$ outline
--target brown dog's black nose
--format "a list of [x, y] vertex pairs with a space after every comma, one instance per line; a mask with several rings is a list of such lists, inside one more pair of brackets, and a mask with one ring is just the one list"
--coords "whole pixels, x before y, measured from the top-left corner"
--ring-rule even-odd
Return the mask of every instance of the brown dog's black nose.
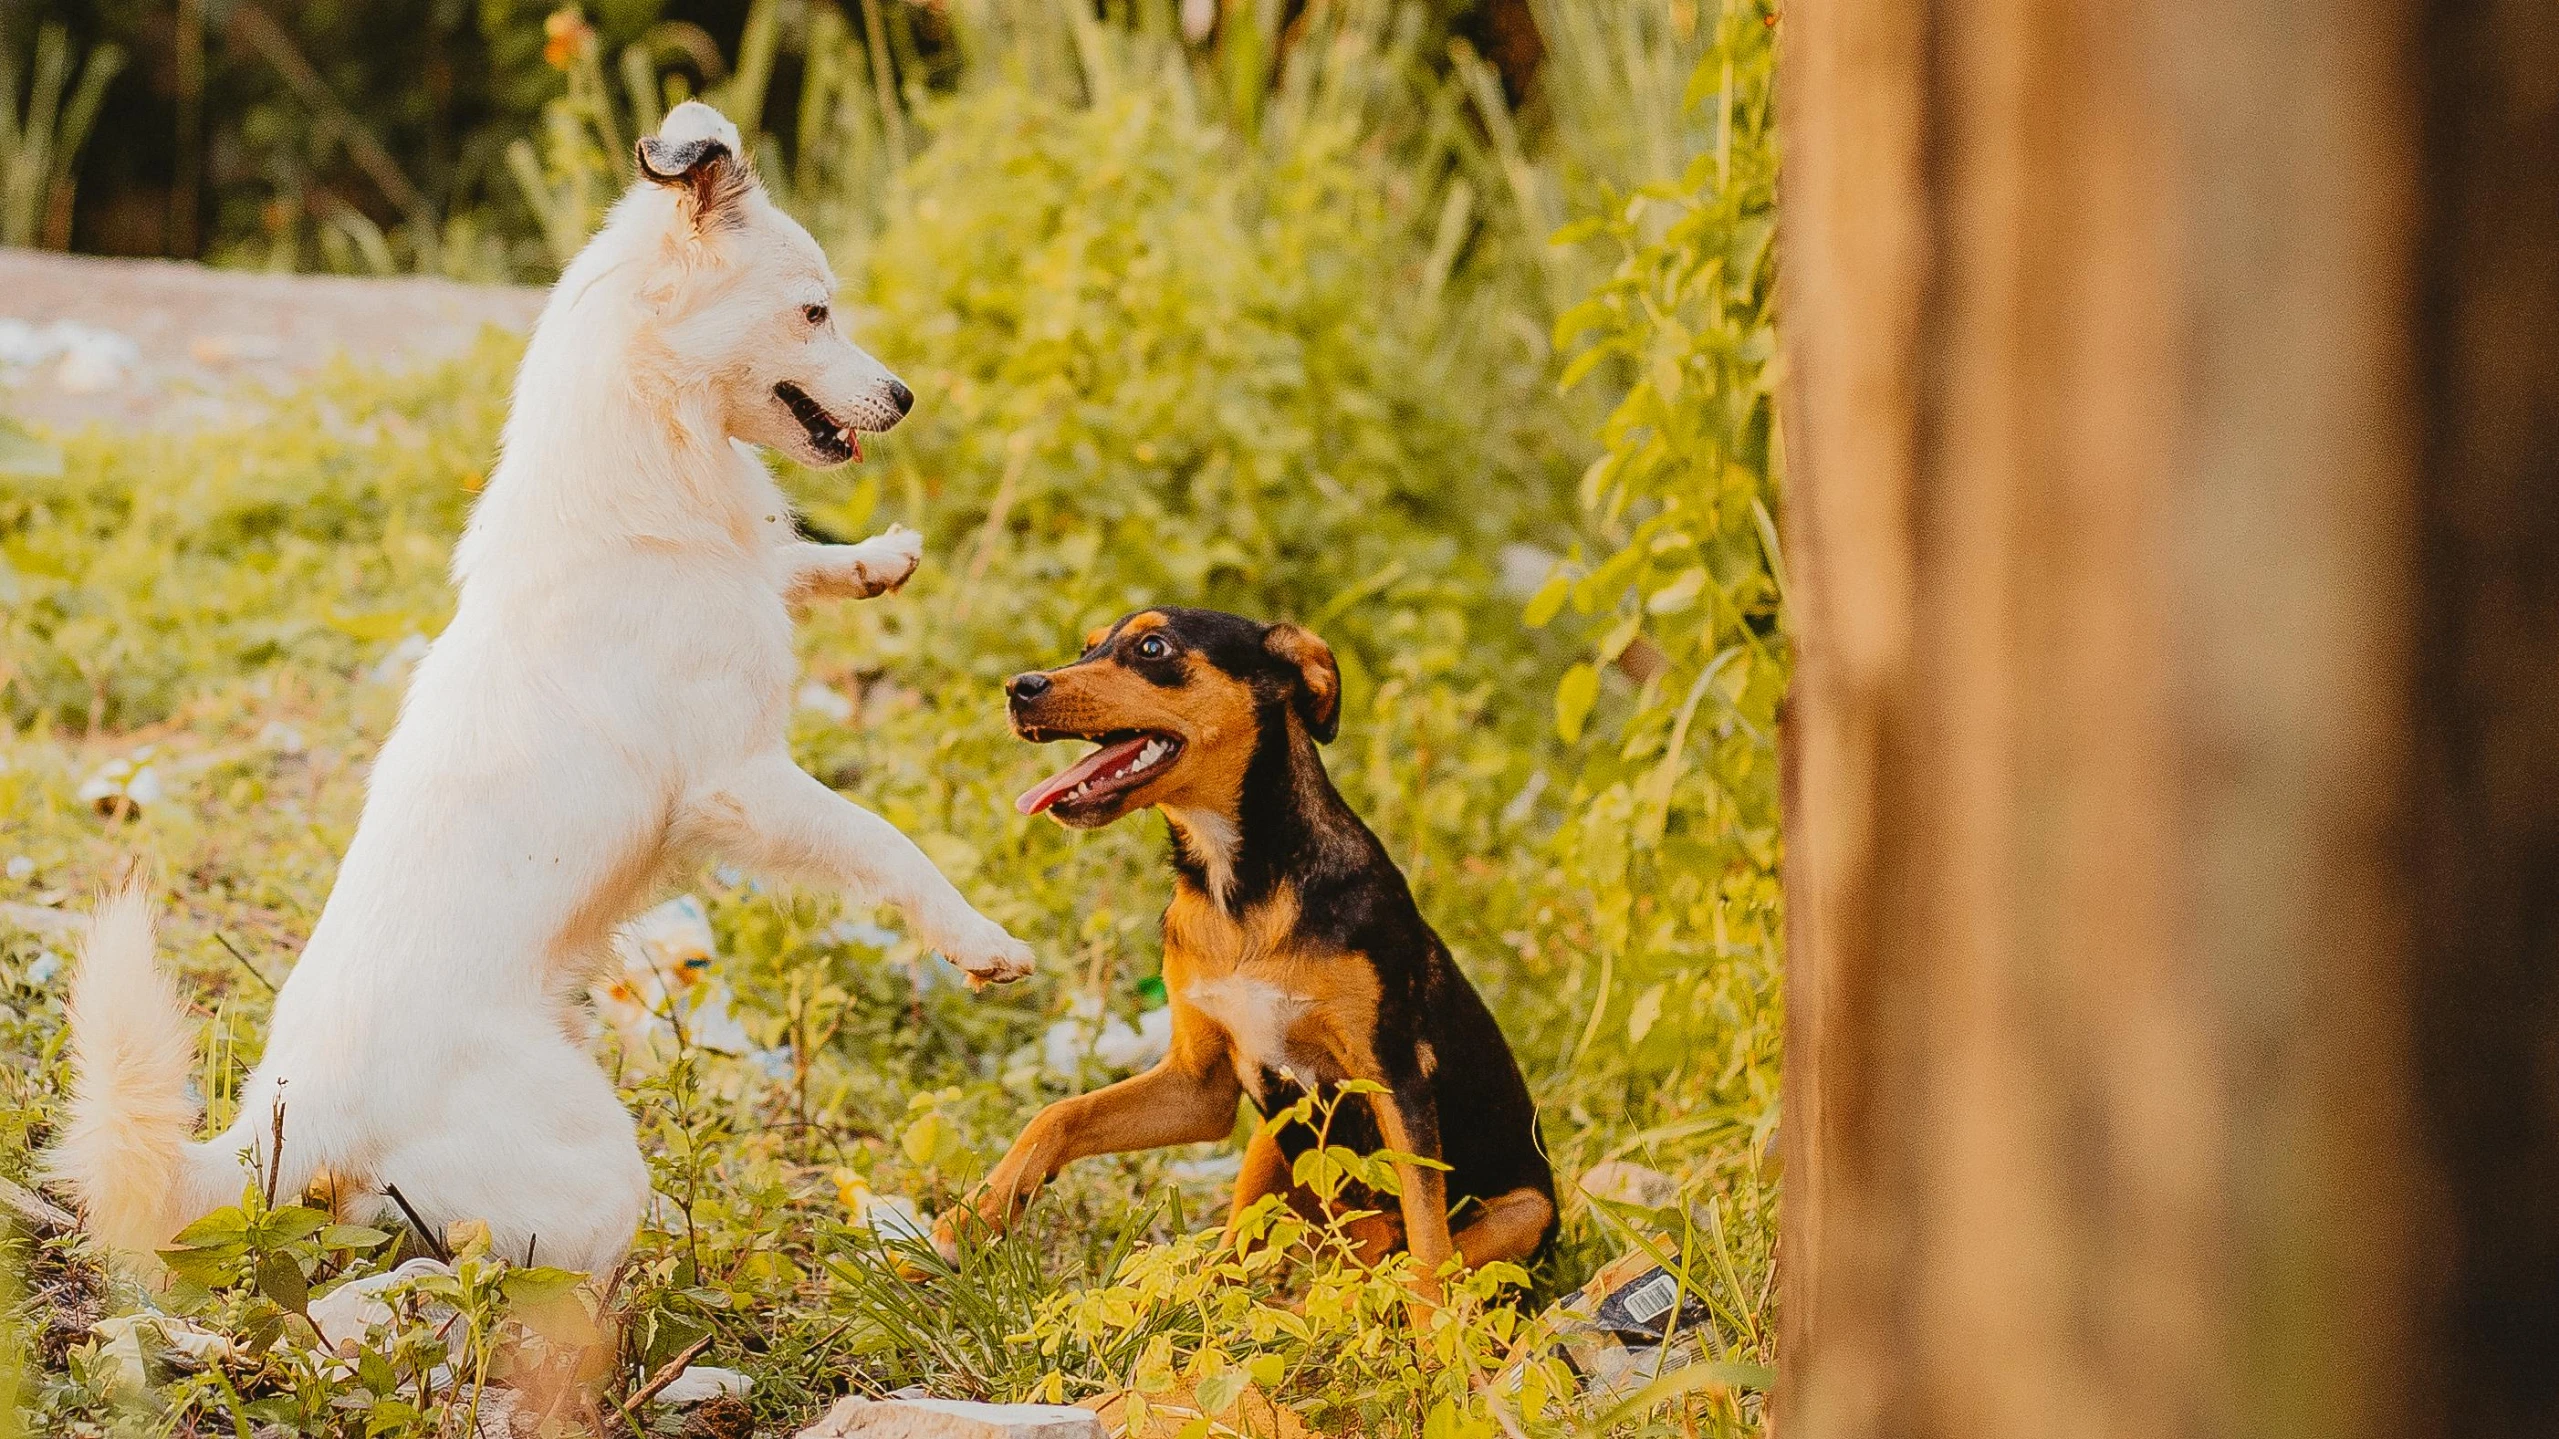
[[1048, 675], [1038, 672], [1030, 672], [1015, 676], [1007, 681], [1005, 688], [1007, 694], [1014, 702], [1025, 702], [1036, 699], [1051, 687], [1051, 681]]

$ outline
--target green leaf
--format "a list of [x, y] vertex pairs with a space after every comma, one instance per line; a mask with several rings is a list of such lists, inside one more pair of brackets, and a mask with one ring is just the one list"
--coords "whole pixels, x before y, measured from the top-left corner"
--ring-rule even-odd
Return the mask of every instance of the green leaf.
[[385, 1231], [361, 1225], [331, 1224], [320, 1233], [320, 1243], [326, 1248], [333, 1250], [369, 1250], [387, 1243], [394, 1237]]
[[1199, 1380], [1195, 1390], [1200, 1408], [1205, 1415], [1222, 1415], [1234, 1407], [1240, 1398], [1249, 1378], [1242, 1368], [1224, 1368]]
[[308, 1282], [297, 1260], [288, 1252], [278, 1250], [266, 1254], [256, 1267], [255, 1282], [258, 1291], [284, 1309], [297, 1313], [304, 1312], [308, 1301]]
[[1579, 743], [1588, 716], [1595, 703], [1598, 689], [1598, 672], [1592, 664], [1580, 663], [1568, 670], [1559, 683], [1555, 703], [1557, 732], [1566, 744]]
[[270, 1212], [257, 1227], [261, 1236], [267, 1243], [290, 1242], [308, 1238], [330, 1226], [330, 1217], [326, 1212], [296, 1204], [281, 1207]]
[[1606, 216], [1590, 215], [1571, 221], [1553, 232], [1548, 241], [1551, 246], [1560, 248], [1580, 244], [1606, 232], [1608, 222]]
[[1663, 615], [1681, 612], [1693, 605], [1706, 586], [1708, 577], [1704, 567], [1692, 567], [1683, 571], [1667, 584], [1654, 591], [1647, 599], [1645, 608], [1650, 614]]
[[1624, 348], [1620, 341], [1603, 341], [1581, 352], [1567, 365], [1558, 382], [1558, 390], [1569, 393], [1606, 358]]
[[579, 1272], [546, 1266], [510, 1269], [500, 1282], [501, 1290], [511, 1304], [535, 1304], [557, 1299], [570, 1293], [587, 1277]]
[[1374, 1157], [1392, 1164], [1407, 1164], [1418, 1168], [1441, 1171], [1450, 1171], [1453, 1166], [1442, 1160], [1389, 1148], [1382, 1148], [1374, 1152]]
[[181, 1230], [172, 1242], [174, 1248], [199, 1248], [243, 1242], [250, 1226], [245, 1215], [238, 1207], [226, 1207], [205, 1216]]
[[1570, 595], [1572, 586], [1570, 576], [1559, 567], [1530, 599], [1523, 612], [1523, 623], [1530, 628], [1543, 628], [1559, 614]]

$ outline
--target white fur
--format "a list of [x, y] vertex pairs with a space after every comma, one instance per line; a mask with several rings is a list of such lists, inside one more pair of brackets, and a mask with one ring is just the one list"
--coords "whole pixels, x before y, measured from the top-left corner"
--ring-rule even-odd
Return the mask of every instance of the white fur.
[[1289, 1070], [1296, 1055], [1288, 1043], [1291, 1027], [1307, 1007], [1305, 1000], [1269, 980], [1247, 972], [1234, 972], [1193, 982], [1182, 994], [1184, 1001], [1216, 1021], [1230, 1035], [1233, 1065], [1241, 1082], [1257, 1087], [1262, 1069]]
[[1233, 889], [1233, 865], [1239, 837], [1234, 823], [1225, 815], [1207, 808], [1184, 808], [1167, 805], [1163, 809], [1188, 855], [1202, 867], [1211, 899], [1221, 909], [1227, 905]]
[[[149, 959], [148, 913], [131, 895], [106, 905], [88, 949], [74, 1030], [81, 1080], [72, 1123], [51, 1159], [111, 1244], [144, 1249], [239, 1193], [247, 1162], [265, 1168], [274, 1105], [286, 1109], [278, 1193], [293, 1195], [322, 1167], [349, 1188], [396, 1187], [429, 1223], [485, 1218], [499, 1252], [601, 1273], [628, 1250], [649, 1186], [631, 1120], [583, 1044], [579, 996], [610, 956], [608, 933], [643, 906], [668, 866], [708, 854], [899, 906], [921, 937], [981, 981], [1026, 974], [1031, 951], [969, 905], [904, 834], [796, 768], [784, 743], [795, 669], [788, 604], [817, 594], [874, 594], [903, 582], [919, 555], [918, 536], [898, 529], [852, 546], [806, 544], [749, 441], [825, 459], [772, 389], [789, 380], [851, 428], [883, 429], [901, 413], [892, 376], [808, 309], [836, 288], [818, 246], [751, 183], [731, 189], [720, 214], [695, 214], [706, 188], [640, 183], [561, 278], [530, 340], [497, 465], [455, 555], [458, 611], [416, 670], [398, 723], [375, 762], [362, 819], [308, 947], [277, 1000], [271, 1036], [230, 1131], [187, 1145], [189, 1030]], [[696, 102], [669, 115], [661, 139], [720, 136], [728, 122]]]

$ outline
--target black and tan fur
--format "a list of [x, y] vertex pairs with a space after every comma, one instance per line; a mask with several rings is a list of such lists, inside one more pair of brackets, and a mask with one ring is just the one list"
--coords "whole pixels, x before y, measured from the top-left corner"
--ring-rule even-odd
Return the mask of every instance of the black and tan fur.
[[[1076, 663], [1008, 681], [1012, 726], [1026, 740], [1164, 738], [1179, 748], [1121, 786], [1056, 803], [1051, 812], [1070, 827], [1095, 827], [1150, 806], [1169, 818], [1177, 890], [1164, 918], [1164, 977], [1174, 1017], [1170, 1055], [1147, 1073], [1042, 1110], [970, 1201], [969, 1214], [1000, 1230], [1062, 1166], [1083, 1157], [1219, 1139], [1233, 1132], [1240, 1094], [1268, 1114], [1354, 1077], [1385, 1085], [1386, 1093], [1337, 1108], [1330, 1140], [1364, 1152], [1387, 1148], [1443, 1160], [1449, 1171], [1402, 1165], [1399, 1197], [1360, 1236], [1373, 1257], [1403, 1245], [1430, 1274], [1453, 1249], [1470, 1266], [1531, 1255], [1554, 1230], [1554, 1188], [1527, 1085], [1495, 1020], [1418, 909], [1401, 871], [1332, 785], [1317, 748], [1337, 730], [1340, 680], [1330, 649], [1309, 631], [1204, 610], [1145, 610], [1093, 635]], [[1232, 1213], [1273, 1192], [1312, 1216], [1314, 1197], [1291, 1186], [1292, 1162], [1316, 1137], [1297, 1124], [1256, 1137], [1243, 1158]], [[955, 1216], [945, 1216], [936, 1238], [951, 1252]]]

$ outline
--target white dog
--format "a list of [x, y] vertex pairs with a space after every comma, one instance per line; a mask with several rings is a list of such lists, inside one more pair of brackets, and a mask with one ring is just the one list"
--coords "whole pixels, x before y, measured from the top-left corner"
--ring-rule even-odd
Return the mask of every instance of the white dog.
[[[983, 983], [1027, 974], [1032, 952], [969, 905], [907, 837], [797, 768], [784, 743], [795, 669], [789, 606], [814, 596], [872, 596], [901, 585], [918, 562], [919, 536], [898, 528], [853, 546], [805, 543], [751, 444], [826, 466], [860, 456], [857, 432], [895, 425], [913, 396], [830, 319], [833, 280], [820, 248], [762, 192], [730, 123], [700, 102], [680, 105], [640, 148], [642, 177], [559, 281], [529, 342], [497, 465], [455, 555], [458, 612], [417, 668], [399, 721], [377, 757], [360, 825], [315, 931], [275, 1006], [271, 1038], [225, 1134], [191, 1144], [194, 1035], [152, 955], [150, 905], [133, 889], [101, 905], [72, 1000], [78, 1087], [50, 1168], [77, 1191], [96, 1235], [119, 1249], [148, 1251], [264, 1174], [288, 1198], [323, 1170], [347, 1193], [399, 1192], [429, 1224], [484, 1218], [499, 1253], [603, 1273], [628, 1250], [649, 1186], [632, 1121], [586, 1047], [581, 995], [611, 957], [609, 933], [640, 908], [669, 864], [707, 854], [898, 905], [921, 937]], [[269, 1136], [283, 1110], [280, 1161]]]

